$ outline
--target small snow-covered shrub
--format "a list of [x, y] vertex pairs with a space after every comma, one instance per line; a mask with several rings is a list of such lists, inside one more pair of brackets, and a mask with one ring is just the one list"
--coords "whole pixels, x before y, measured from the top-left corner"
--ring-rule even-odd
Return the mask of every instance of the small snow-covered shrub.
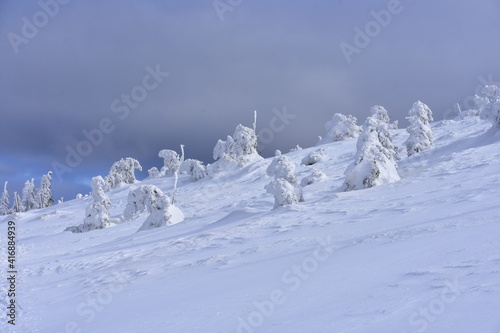
[[407, 129], [407, 131], [410, 135], [405, 143], [409, 157], [433, 146], [433, 134], [429, 123], [433, 121], [432, 112], [428, 106], [418, 100], [413, 105], [409, 112], [409, 117], [407, 117], [411, 125]]
[[161, 174], [164, 176], [172, 176], [178, 171], [181, 164], [181, 158], [178, 154], [178, 153], [172, 150], [165, 149], [160, 151], [158, 155], [159, 157], [164, 159], [164, 165], [161, 170]]
[[275, 203], [274, 207], [276, 208], [297, 203], [301, 200], [297, 192], [297, 188], [291, 184], [286, 180], [282, 178], [274, 180], [267, 184], [265, 188], [269, 194], [273, 195], [275, 199]]
[[107, 185], [105, 180], [100, 176], [93, 177], [91, 182], [93, 203], [86, 208], [86, 213], [83, 224], [76, 226], [69, 227], [65, 230], [75, 233], [81, 233], [105, 228], [110, 226], [109, 208], [111, 207], [111, 202], [104, 192], [103, 187]]
[[373, 117], [368, 117], [363, 126], [363, 131], [358, 138], [357, 147], [357, 151], [354, 162], [345, 170], [346, 179], [341, 189], [346, 191], [362, 189], [393, 182], [400, 180], [394, 155], [394, 147], [391, 141], [391, 138], [387, 131], [387, 123], [381, 121]]
[[318, 150], [310, 153], [305, 157], [302, 159], [301, 164], [306, 165], [313, 165], [321, 161], [325, 157], [324, 152], [323, 150]]
[[493, 85], [486, 85], [481, 91], [481, 96], [475, 95], [475, 102], [476, 106], [479, 110], [481, 119], [487, 120], [491, 122], [492, 124], [498, 128], [500, 128], [500, 87]]
[[318, 145], [339, 141], [345, 140], [349, 138], [357, 137], [361, 131], [361, 127], [357, 125], [357, 118], [351, 115], [346, 115], [339, 113], [335, 113], [332, 118], [333, 119], [325, 124], [325, 129], [327, 133], [326, 137], [321, 139], [317, 144]]
[[327, 178], [326, 174], [319, 170], [315, 169], [313, 169], [312, 173], [301, 180], [301, 186], [304, 187], [312, 184], [317, 182], [321, 182], [327, 179]]
[[193, 181], [197, 181], [206, 177], [207, 176], [207, 172], [206, 168], [201, 161], [194, 159], [187, 159], [182, 163], [180, 168], [180, 172], [183, 172], [188, 173]]
[[114, 163], [111, 168], [108, 176], [106, 176], [106, 181], [107, 189], [112, 189], [117, 187], [121, 185], [122, 183], [127, 184], [132, 184], [136, 182], [135, 173], [135, 168], [142, 171], [142, 167], [138, 161], [130, 157], [126, 157]]

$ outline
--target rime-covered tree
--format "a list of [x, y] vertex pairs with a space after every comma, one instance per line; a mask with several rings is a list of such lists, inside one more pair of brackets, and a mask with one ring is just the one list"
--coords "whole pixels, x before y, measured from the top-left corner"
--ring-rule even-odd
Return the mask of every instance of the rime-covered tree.
[[330, 121], [325, 124], [325, 129], [327, 133], [326, 138], [321, 138], [317, 145], [325, 144], [333, 142], [345, 140], [349, 138], [357, 137], [361, 131], [361, 127], [357, 125], [357, 118], [351, 115], [346, 115], [339, 113], [335, 113]]
[[267, 174], [275, 179], [265, 186], [266, 192], [274, 195], [275, 201], [275, 208], [295, 203], [304, 201], [302, 189], [298, 184], [295, 172], [295, 165], [286, 155], [276, 156], [267, 169]]
[[0, 215], [6, 215], [10, 214], [11, 211], [9, 205], [9, 194], [7, 190], [7, 186], [8, 182], [6, 181], [4, 184], [4, 188], [0, 201]]
[[481, 95], [475, 95], [475, 103], [478, 110], [479, 110], [481, 119], [487, 120], [491, 122], [496, 129], [500, 129], [500, 87], [493, 85], [486, 85], [481, 91]]
[[129, 157], [120, 160], [114, 163], [111, 168], [109, 174], [106, 178], [106, 189], [112, 189], [117, 187], [121, 184], [132, 184], [136, 182], [135, 173], [135, 169], [142, 171], [142, 167], [136, 159]]
[[164, 150], [159, 151], [158, 156], [164, 160], [164, 165], [161, 169], [161, 175], [164, 176], [172, 176], [178, 171], [181, 164], [181, 158], [178, 153], [172, 150], [164, 149]]
[[12, 212], [17, 213], [22, 212], [23, 210], [21, 199], [18, 193], [16, 192], [14, 192], [13, 199], [13, 203], [11, 209]]
[[387, 123], [389, 126], [390, 120], [390, 118], [388, 112], [383, 106], [375, 105], [370, 108], [371, 117], [380, 121], [383, 122]]
[[194, 159], [186, 159], [181, 165], [179, 171], [182, 173], [188, 173], [193, 181], [197, 181], [206, 177], [207, 176], [207, 172], [206, 168], [201, 161]]
[[28, 211], [39, 208], [38, 205], [38, 201], [35, 194], [35, 190], [34, 179], [33, 179], [26, 181], [22, 191], [22, 203], [23, 211]]
[[153, 179], [160, 178], [160, 172], [156, 167], [152, 167], [152, 168], [148, 170], [148, 177], [149, 179]]
[[341, 189], [345, 191], [357, 190], [394, 182], [400, 180], [394, 155], [394, 150], [386, 147], [393, 147], [390, 136], [386, 136], [387, 127], [387, 123], [380, 120], [372, 116], [367, 118], [363, 126], [363, 130], [358, 139], [357, 146], [357, 151], [354, 162], [345, 170], [346, 179]]
[[295, 204], [301, 201], [297, 193], [297, 188], [283, 178], [279, 178], [273, 180], [265, 186], [267, 193], [274, 195], [275, 201], [274, 208], [278, 208], [284, 206]]
[[74, 233], [81, 233], [105, 228], [110, 226], [109, 208], [111, 207], [111, 202], [102, 188], [107, 185], [106, 181], [100, 176], [92, 178], [91, 184], [92, 190], [92, 196], [93, 202], [87, 207], [83, 224], [65, 229]]
[[432, 112], [427, 105], [417, 100], [413, 105], [409, 112], [409, 117], [407, 117], [410, 123], [407, 131], [410, 135], [405, 143], [409, 157], [429, 148], [433, 145], [433, 136], [430, 124], [433, 121]]
[[152, 229], [173, 224], [172, 216], [170, 212], [173, 211], [170, 198], [160, 189], [153, 185], [143, 185], [129, 192], [127, 203], [124, 213], [124, 218], [127, 220], [132, 220], [138, 217], [139, 214], [145, 211], [151, 213], [140, 228], [139, 231]]
[[47, 174], [42, 176], [40, 184], [40, 187], [37, 192], [38, 207], [41, 208], [45, 208], [51, 206], [51, 205], [54, 201], [52, 197], [51, 184], [51, 179], [52, 171], [49, 171]]
[[226, 166], [231, 165], [243, 166], [251, 162], [261, 158], [258, 154], [257, 149], [257, 136], [254, 130], [239, 124], [235, 130], [233, 136], [227, 136], [226, 141], [219, 140], [216, 145], [213, 152], [213, 158], [218, 161], [210, 166], [216, 170], [217, 170]]

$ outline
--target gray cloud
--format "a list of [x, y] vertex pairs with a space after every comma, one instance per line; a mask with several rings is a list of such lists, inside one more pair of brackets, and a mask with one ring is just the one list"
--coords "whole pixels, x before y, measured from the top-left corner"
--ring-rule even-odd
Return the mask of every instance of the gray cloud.
[[[500, 6], [495, 0], [467, 1], [401, 1], [404, 10], [348, 64], [339, 47], [341, 42], [353, 43], [355, 25], [362, 28], [371, 20], [370, 11], [386, 8], [389, 1], [275, 1], [245, 1], [220, 20], [210, 1], [181, 1], [105, 2], [74, 0], [60, 8], [60, 12], [15, 54], [6, 37], [9, 32], [21, 33], [23, 15], [29, 18], [40, 8], [36, 1], [24, 2], [7, 1], [0, 4], [0, 74], [0, 121], [1, 160], [7, 165], [0, 169], [0, 180], [14, 178], [10, 168], [15, 168], [15, 179], [37, 177], [49, 170], [53, 161], [64, 161], [67, 146], [73, 147], [84, 138], [82, 130], [96, 128], [103, 117], [110, 118], [116, 127], [65, 181], [75, 185], [57, 185], [63, 195], [82, 188], [81, 182], [97, 174], [105, 174], [113, 161], [126, 156], [138, 158], [148, 168], [162, 163], [157, 157], [158, 149], [175, 148], [184, 143], [189, 156], [210, 162], [212, 149], [218, 139], [232, 133], [237, 123], [252, 124], [253, 110], [259, 110], [259, 126], [266, 127], [273, 116], [272, 109], [286, 107], [298, 117], [265, 148], [264, 155], [270, 155], [276, 149], [287, 150], [297, 144], [309, 146], [315, 143], [318, 135], [324, 135], [323, 124], [336, 112], [353, 114], [363, 121], [371, 105], [382, 104], [404, 125], [406, 112], [415, 100], [420, 99], [430, 105], [438, 119], [454, 104], [475, 91], [479, 75], [500, 77], [496, 59], [500, 48], [498, 15]], [[142, 82], [147, 67], [158, 65], [170, 74], [124, 121], [111, 111], [112, 102]]]

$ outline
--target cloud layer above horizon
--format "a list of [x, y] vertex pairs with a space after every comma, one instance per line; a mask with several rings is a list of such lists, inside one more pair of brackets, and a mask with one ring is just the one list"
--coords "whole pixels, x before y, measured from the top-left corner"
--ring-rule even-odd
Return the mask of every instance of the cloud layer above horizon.
[[[163, 164], [156, 154], [161, 149], [178, 149], [180, 144], [186, 144], [186, 155], [210, 163], [213, 148], [218, 139], [224, 139], [240, 123], [251, 127], [254, 109], [258, 111], [258, 128], [269, 128], [278, 111], [285, 109], [295, 117], [263, 147], [263, 154], [269, 157], [276, 148], [286, 151], [298, 144], [304, 147], [313, 145], [324, 132], [323, 125], [336, 112], [355, 115], [361, 123], [368, 114], [370, 106], [380, 104], [388, 109], [392, 118], [405, 125], [405, 117], [413, 102], [421, 100], [430, 106], [438, 121], [448, 116], [455, 103], [462, 103], [481, 84], [480, 77], [500, 80], [500, 70], [498, 66], [500, 19], [500, 2], [493, 0], [465, 1], [397, 0], [381, 1], [219, 1], [219, 12], [215, 9], [213, 0], [183, 1], [72, 1], [52, 7], [56, 0], [4, 1], [0, 3], [0, 108], [2, 115], [0, 123], [0, 181], [9, 180], [18, 191], [26, 179], [37, 178], [51, 169], [55, 161], [64, 163], [68, 149], [76, 149], [87, 133], [99, 127], [103, 119], [109, 119], [113, 127], [71, 173], [65, 173], [64, 181], [53, 184], [58, 195], [71, 196], [86, 189], [90, 178], [98, 174], [105, 175], [114, 161], [127, 156], [139, 159], [145, 169]], [[359, 30], [367, 33], [368, 41], [353, 54], [349, 63], [340, 46], [344, 42], [356, 47], [355, 36]], [[25, 27], [33, 35], [13, 48], [12, 33], [22, 37], [26, 20], [39, 23], [36, 34]], [[397, 5], [398, 12], [375, 26], [377, 13]], [[44, 6], [55, 13], [45, 24], [39, 13]], [[158, 68], [169, 75], [155, 81], [150, 72]], [[125, 117], [124, 105], [129, 109]]]

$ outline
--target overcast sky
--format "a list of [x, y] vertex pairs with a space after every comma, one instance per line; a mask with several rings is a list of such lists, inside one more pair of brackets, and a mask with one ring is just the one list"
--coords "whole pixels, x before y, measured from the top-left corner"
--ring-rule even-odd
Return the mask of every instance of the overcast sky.
[[[91, 176], [107, 174], [112, 163], [123, 157], [135, 157], [146, 169], [163, 166], [157, 154], [160, 149], [178, 149], [181, 143], [186, 145], [186, 157], [211, 162], [213, 149], [218, 139], [224, 139], [240, 123], [251, 127], [254, 109], [258, 111], [258, 132], [279, 128], [262, 146], [263, 156], [271, 156], [275, 149], [286, 151], [298, 144], [304, 147], [313, 146], [324, 132], [324, 124], [336, 112], [355, 115], [361, 124], [368, 115], [370, 106], [378, 104], [385, 106], [393, 119], [406, 126], [405, 114], [418, 98], [430, 106], [437, 121], [450, 116], [450, 108], [475, 92], [481, 77], [500, 80], [500, 1], [494, 0], [397, 0], [319, 0], [301, 1], [221, 0], [217, 11], [212, 0], [183, 0], [91, 1], [73, 0], [54, 8], [54, 0], [29, 1], [1, 0], [0, 8], [0, 183], [8, 179], [10, 191], [20, 191], [25, 180], [35, 178], [38, 185], [41, 175], [52, 169], [55, 162], [65, 165], [67, 153], [86, 138], [82, 131], [103, 127], [108, 132], [77, 165], [53, 181], [54, 196], [72, 199], [78, 191], [86, 194]], [[356, 35], [355, 27], [369, 32], [368, 41]], [[358, 49], [347, 56], [341, 49], [348, 44]], [[375, 23], [372, 11], [381, 12], [382, 24]], [[275, 115], [279, 112], [288, 114], [283, 122]], [[45, 6], [52, 16], [45, 14], [40, 3], [53, 4]], [[126, 101], [126, 94], [138, 99]]]

